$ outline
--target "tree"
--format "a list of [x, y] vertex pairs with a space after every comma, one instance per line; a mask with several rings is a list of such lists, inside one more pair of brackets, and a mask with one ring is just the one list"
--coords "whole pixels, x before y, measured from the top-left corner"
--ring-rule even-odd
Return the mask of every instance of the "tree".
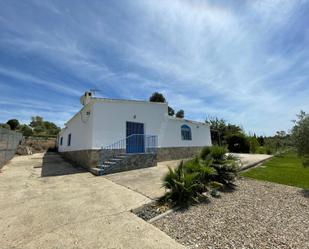
[[300, 156], [309, 158], [309, 115], [304, 112], [305, 111], [300, 111], [300, 114], [297, 115], [297, 120], [294, 120], [294, 126], [292, 129], [292, 139], [293, 143], [296, 148], [299, 155]]
[[239, 126], [228, 123], [224, 130], [224, 135], [227, 136], [234, 134], [244, 133], [243, 132], [243, 131], [241, 127]]
[[33, 116], [35, 117], [31, 117], [31, 119], [30, 126], [34, 128], [34, 127], [43, 126], [43, 118], [39, 116]]
[[250, 148], [250, 152], [253, 153], [257, 153], [258, 149], [259, 149], [260, 145], [257, 138], [256, 139], [256, 135], [255, 135], [251, 137], [249, 137]]
[[217, 117], [210, 117], [206, 119], [205, 122], [210, 125], [211, 137], [211, 139], [214, 145], [215, 144], [222, 145], [222, 141], [224, 134], [226, 125], [226, 121], [222, 119], [218, 119]]
[[55, 124], [53, 122], [45, 121], [44, 120], [44, 124], [45, 130], [48, 136], [49, 135], [56, 135], [60, 132], [60, 128]]
[[277, 152], [281, 150], [282, 149], [283, 149], [287, 146], [287, 142], [288, 136], [286, 132], [284, 131], [277, 131], [275, 136], [273, 137], [275, 148], [275, 149]]
[[243, 153], [249, 153], [250, 151], [250, 144], [247, 138], [244, 134], [235, 134], [228, 136], [226, 139], [228, 145], [228, 149], [230, 152]]
[[31, 120], [30, 125], [33, 129], [34, 134], [39, 135], [55, 135], [59, 133], [60, 129], [57, 125], [53, 123], [48, 121], [44, 121], [42, 117], [38, 116], [36, 116], [31, 118], [32, 122]]
[[175, 113], [174, 109], [169, 106], [168, 107], [168, 115], [173, 116], [175, 115]]
[[259, 136], [258, 138], [257, 136], [257, 139], [260, 145], [263, 146], [264, 146], [264, 140], [265, 140], [263, 136]]
[[158, 92], [154, 92], [150, 98], [149, 99], [150, 102], [160, 102], [165, 103], [166, 101], [165, 97], [163, 96], [164, 95]]
[[20, 129], [23, 135], [23, 136], [27, 137], [33, 135], [33, 131], [30, 126], [29, 126], [25, 124], [23, 125], [21, 125]]
[[182, 110], [180, 110], [176, 113], [176, 117], [179, 118], [184, 118], [184, 110], [180, 109]]
[[11, 130], [16, 130], [19, 126], [20, 125], [18, 120], [16, 119], [11, 119], [7, 121], [7, 124], [10, 126]]
[[226, 144], [226, 138], [234, 134], [243, 134], [243, 130], [240, 126], [228, 123], [223, 119], [220, 119], [216, 117], [209, 117], [204, 121], [210, 125], [211, 137], [213, 143], [219, 145]]

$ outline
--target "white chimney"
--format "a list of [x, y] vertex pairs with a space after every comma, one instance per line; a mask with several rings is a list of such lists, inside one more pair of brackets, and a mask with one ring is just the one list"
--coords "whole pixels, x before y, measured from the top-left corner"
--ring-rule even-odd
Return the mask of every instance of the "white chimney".
[[92, 92], [88, 91], [86, 91], [80, 98], [80, 103], [83, 105], [87, 105], [89, 102], [90, 104], [90, 102], [92, 98]]

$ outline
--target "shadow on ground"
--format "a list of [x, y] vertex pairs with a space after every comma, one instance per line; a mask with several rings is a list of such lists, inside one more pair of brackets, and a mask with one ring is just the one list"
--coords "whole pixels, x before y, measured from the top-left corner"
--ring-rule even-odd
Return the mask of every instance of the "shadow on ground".
[[42, 168], [41, 173], [41, 177], [56, 176], [66, 175], [80, 173], [86, 173], [87, 171], [81, 167], [75, 166], [62, 158], [58, 153], [52, 152], [47, 152], [43, 157], [42, 164], [43, 165], [35, 168], [37, 168], [41, 167]]
[[302, 195], [306, 198], [309, 198], [309, 189], [303, 189], [300, 191]]

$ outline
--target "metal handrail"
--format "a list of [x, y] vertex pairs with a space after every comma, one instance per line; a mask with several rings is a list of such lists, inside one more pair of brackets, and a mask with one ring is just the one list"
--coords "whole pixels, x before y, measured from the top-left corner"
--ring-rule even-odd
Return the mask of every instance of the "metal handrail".
[[157, 149], [157, 136], [155, 135], [133, 134], [132, 134], [124, 138], [104, 147], [101, 147], [100, 160], [100, 165], [103, 165], [105, 161], [106, 161], [118, 155], [126, 153], [155, 153]]
[[130, 135], [125, 138], [119, 140], [111, 144], [104, 147], [102, 146], [101, 148], [102, 150], [107, 149], [124, 149], [127, 147], [125, 146], [121, 147], [120, 145], [120, 147], [114, 146], [119, 144], [121, 145], [123, 145], [127, 144], [122, 142], [126, 142], [129, 138], [138, 136], [142, 136], [146, 138], [153, 137], [157, 138], [157, 136], [155, 135], [136, 134], [132, 134]]
[[102, 145], [101, 149], [108, 149], [109, 147], [113, 147], [113, 145], [120, 143], [122, 142], [120, 141], [126, 140], [126, 139], [131, 137], [135, 135], [138, 135], [136, 134], [132, 134], [130, 135], [125, 138], [119, 140], [111, 144], [104, 147]]

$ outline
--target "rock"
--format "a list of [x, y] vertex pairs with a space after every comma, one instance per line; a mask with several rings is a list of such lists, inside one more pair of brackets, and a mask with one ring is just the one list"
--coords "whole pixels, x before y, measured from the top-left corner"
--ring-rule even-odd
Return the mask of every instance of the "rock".
[[33, 154], [32, 151], [32, 149], [28, 146], [21, 145], [19, 146], [18, 147], [16, 151], [16, 154], [21, 155], [29, 155]]

